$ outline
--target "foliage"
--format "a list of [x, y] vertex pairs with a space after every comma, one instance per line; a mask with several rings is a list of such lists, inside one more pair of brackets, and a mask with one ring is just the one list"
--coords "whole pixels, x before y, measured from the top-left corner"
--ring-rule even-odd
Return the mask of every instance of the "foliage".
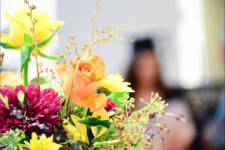
[[23, 142], [26, 137], [24, 132], [18, 129], [14, 130], [10, 130], [5, 133], [1, 134], [0, 135], [0, 149], [5, 150], [21, 150], [26, 147], [25, 146]]
[[[105, 138], [103, 137], [104, 140], [114, 141], [117, 140], [118, 142], [109, 145], [107, 144], [101, 146], [101, 149], [110, 149], [114, 148], [119, 149], [130, 149], [133, 147], [138, 147], [138, 149], [147, 148], [147, 149], [151, 149], [152, 143], [151, 145], [151, 140], [149, 136], [145, 136], [152, 132], [150, 131], [152, 130], [146, 129], [146, 125], [148, 125], [150, 120], [150, 116], [156, 113], [163, 113], [167, 105], [157, 93], [156, 94], [152, 93], [151, 96], [150, 102], [146, 102], [142, 100], [141, 101], [147, 105], [141, 109], [137, 111], [132, 112], [132, 108], [134, 108], [134, 101], [136, 101], [132, 98], [129, 98], [129, 96], [124, 97], [119, 100], [122, 103], [119, 108], [115, 110], [115, 114], [110, 118], [110, 121], [114, 124], [114, 128], [113, 126], [114, 131], [108, 134], [112, 134], [112, 135]], [[100, 147], [99, 144], [98, 147]]]

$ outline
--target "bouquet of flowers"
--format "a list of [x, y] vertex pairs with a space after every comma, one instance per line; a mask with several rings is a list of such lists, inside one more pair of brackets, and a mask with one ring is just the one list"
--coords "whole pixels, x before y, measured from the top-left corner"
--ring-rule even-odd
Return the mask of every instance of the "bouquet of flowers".
[[[94, 23], [100, 0], [98, 0], [98, 4], [92, 19], [91, 37], [89, 42], [79, 49], [74, 36], [65, 37], [58, 31], [63, 22], [59, 21], [51, 22], [50, 17], [47, 13], [37, 11], [35, 5], [30, 4], [29, 0], [24, 1], [28, 8], [18, 10], [14, 16], [5, 13], [6, 18], [10, 20], [10, 31], [9, 36], [1, 32], [1, 39], [0, 46], [6, 49], [15, 50], [21, 54], [21, 73], [7, 71], [0, 73], [0, 149], [9, 150], [20, 150], [24, 149], [39, 150], [56, 150], [61, 149], [70, 150], [104, 149], [151, 149], [153, 133], [147, 126], [153, 118], [157, 120], [158, 114], [163, 114], [164, 110], [167, 105], [157, 93], [152, 93], [150, 102], [141, 101], [147, 105], [138, 111], [131, 111], [135, 107], [134, 100], [128, 94], [135, 91], [129, 87], [130, 83], [126, 82], [119, 74], [106, 74], [104, 60], [100, 57], [92, 54], [92, 49], [94, 45], [108, 42], [112, 39], [129, 40], [121, 35], [110, 27], [102, 26], [100, 30], [94, 30]], [[57, 33], [61, 39], [66, 39], [70, 42], [65, 47], [65, 54], [58, 56], [49, 56], [43, 53]], [[37, 77], [28, 81], [29, 69], [29, 63], [33, 56], [36, 61]], [[48, 59], [57, 60], [55, 69], [44, 68], [43, 63], [38, 61], [39, 56]], [[75, 57], [67, 62], [65, 58], [67, 55], [71, 55], [71, 50], [75, 50]], [[1, 52], [0, 64], [1, 66], [4, 56]], [[44, 71], [49, 76], [41, 76]]]

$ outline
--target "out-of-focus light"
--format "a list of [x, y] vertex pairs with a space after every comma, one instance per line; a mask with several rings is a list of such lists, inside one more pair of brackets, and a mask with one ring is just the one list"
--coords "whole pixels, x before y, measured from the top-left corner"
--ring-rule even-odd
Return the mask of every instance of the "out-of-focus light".
[[203, 58], [205, 54], [204, 53], [203, 48], [205, 39], [204, 38], [204, 31], [203, 8], [203, 1], [201, 0], [177, 0], [178, 7], [180, 15], [180, 17], [178, 21], [177, 38], [177, 42], [178, 66], [178, 73], [180, 85], [184, 87], [185, 88], [193, 88], [198, 87], [203, 84], [204, 80], [204, 60]]

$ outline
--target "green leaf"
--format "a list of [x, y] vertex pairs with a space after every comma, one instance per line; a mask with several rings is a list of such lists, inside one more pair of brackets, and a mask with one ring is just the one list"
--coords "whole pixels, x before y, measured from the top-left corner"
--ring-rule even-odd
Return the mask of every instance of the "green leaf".
[[20, 103], [23, 103], [24, 102], [25, 94], [24, 95], [23, 91], [20, 90], [17, 94], [17, 97]]
[[73, 150], [82, 150], [82, 148], [75, 143], [69, 143], [69, 144]]
[[24, 66], [28, 64], [26, 63], [29, 63], [30, 57], [32, 50], [33, 49], [28, 47], [22, 46], [21, 49], [21, 71], [23, 71]]
[[104, 137], [104, 140], [107, 140], [113, 137], [114, 132], [115, 134], [115, 129], [114, 124], [111, 124], [110, 127]]
[[37, 52], [38, 55], [44, 58], [50, 59], [54, 59], [57, 60], [61, 58], [60, 56], [49, 56], [43, 53], [39, 50]]
[[8, 97], [7, 96], [3, 97], [3, 96], [0, 92], [0, 100], [1, 98], [7, 109], [8, 108], [9, 109], [8, 101]]
[[49, 37], [45, 40], [41, 42], [38, 44], [38, 48], [44, 47], [47, 43], [48, 45], [48, 42], [52, 41], [51, 40], [55, 35], [58, 31], [59, 30], [59, 26], [57, 26], [55, 32]]
[[12, 50], [16, 49], [19, 49], [21, 47], [15, 47], [7, 43], [0, 42], [0, 46], [1, 46], [6, 49], [14, 49]]
[[122, 104], [123, 103], [119, 101], [119, 99], [124, 98], [130, 94], [126, 92], [114, 92], [116, 93], [112, 93], [107, 97], [111, 98], [114, 103], [118, 105], [118, 106]]
[[33, 38], [27, 33], [24, 33], [24, 46], [27, 47], [32, 47], [34, 44]]
[[94, 136], [92, 130], [90, 126], [86, 126], [88, 139], [90, 144], [91, 142], [92, 144], [93, 139], [94, 141]]
[[109, 120], [100, 120], [96, 118], [91, 117], [81, 120], [77, 121], [88, 126], [102, 126], [108, 128], [110, 127], [111, 123], [110, 124]]
[[68, 98], [69, 97], [66, 97], [62, 105], [61, 115], [61, 119], [62, 118], [66, 117], [67, 108]]
[[22, 46], [21, 49], [21, 72], [23, 72], [24, 78], [24, 86], [26, 87], [28, 84], [28, 69], [30, 58], [30, 56], [32, 51], [32, 47], [28, 47]]
[[95, 148], [103, 146], [115, 144], [120, 142], [120, 140], [113, 140], [111, 141], [97, 142], [94, 143], [94, 146]]
[[111, 94], [111, 92], [106, 89], [101, 87], [100, 89], [99, 87], [98, 91], [101, 93], [103, 93], [107, 96]]
[[[39, 77], [39, 84], [41, 85], [46, 83], [47, 81], [47, 77]], [[37, 77], [36, 77], [34, 78], [29, 82], [35, 83], [33, 84], [37, 85]]]

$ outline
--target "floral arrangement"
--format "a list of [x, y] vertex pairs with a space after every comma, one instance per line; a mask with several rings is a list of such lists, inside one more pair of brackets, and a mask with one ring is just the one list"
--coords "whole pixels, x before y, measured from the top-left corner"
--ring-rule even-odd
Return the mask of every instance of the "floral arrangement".
[[[1, 33], [1, 40], [0, 45], [5, 49], [15, 50], [21, 54], [21, 73], [7, 71], [0, 73], [0, 149], [9, 150], [20, 150], [24, 149], [39, 150], [70, 150], [106, 149], [151, 149], [153, 133], [147, 126], [151, 119], [159, 120], [160, 116], [155, 114], [164, 114], [164, 110], [167, 105], [157, 93], [152, 93], [150, 102], [141, 101], [147, 105], [138, 111], [131, 111], [135, 107], [134, 100], [128, 94], [135, 91], [129, 87], [130, 83], [126, 82], [119, 74], [106, 74], [104, 60], [100, 57], [92, 54], [92, 49], [94, 45], [108, 42], [113, 38], [123, 40], [131, 40], [122, 36], [113, 29], [103, 26], [95, 32], [94, 25], [97, 10], [100, 4], [99, 0], [92, 19], [92, 25], [90, 37], [90, 41], [79, 49], [74, 36], [63, 37], [58, 30], [63, 25], [63, 21], [58, 21], [52, 22], [49, 15], [47, 13], [36, 11], [36, 6], [30, 4], [29, 0], [24, 1], [28, 8], [18, 10], [14, 16], [5, 13], [6, 18], [10, 20], [10, 31], [9, 35]], [[59, 56], [49, 56], [43, 53], [57, 33], [62, 39], [66, 39], [70, 42], [65, 47], [66, 53]], [[29, 63], [33, 56], [36, 63], [37, 77], [28, 81], [29, 69]], [[38, 61], [39, 56], [48, 59], [57, 60], [55, 69], [44, 68], [43, 63]], [[65, 57], [71, 54], [71, 50], [75, 50], [76, 56], [67, 63]], [[4, 54], [0, 54], [0, 66], [3, 62]], [[43, 72], [48, 73], [47, 77], [42, 75]], [[156, 120], [151, 126], [158, 123]]]

